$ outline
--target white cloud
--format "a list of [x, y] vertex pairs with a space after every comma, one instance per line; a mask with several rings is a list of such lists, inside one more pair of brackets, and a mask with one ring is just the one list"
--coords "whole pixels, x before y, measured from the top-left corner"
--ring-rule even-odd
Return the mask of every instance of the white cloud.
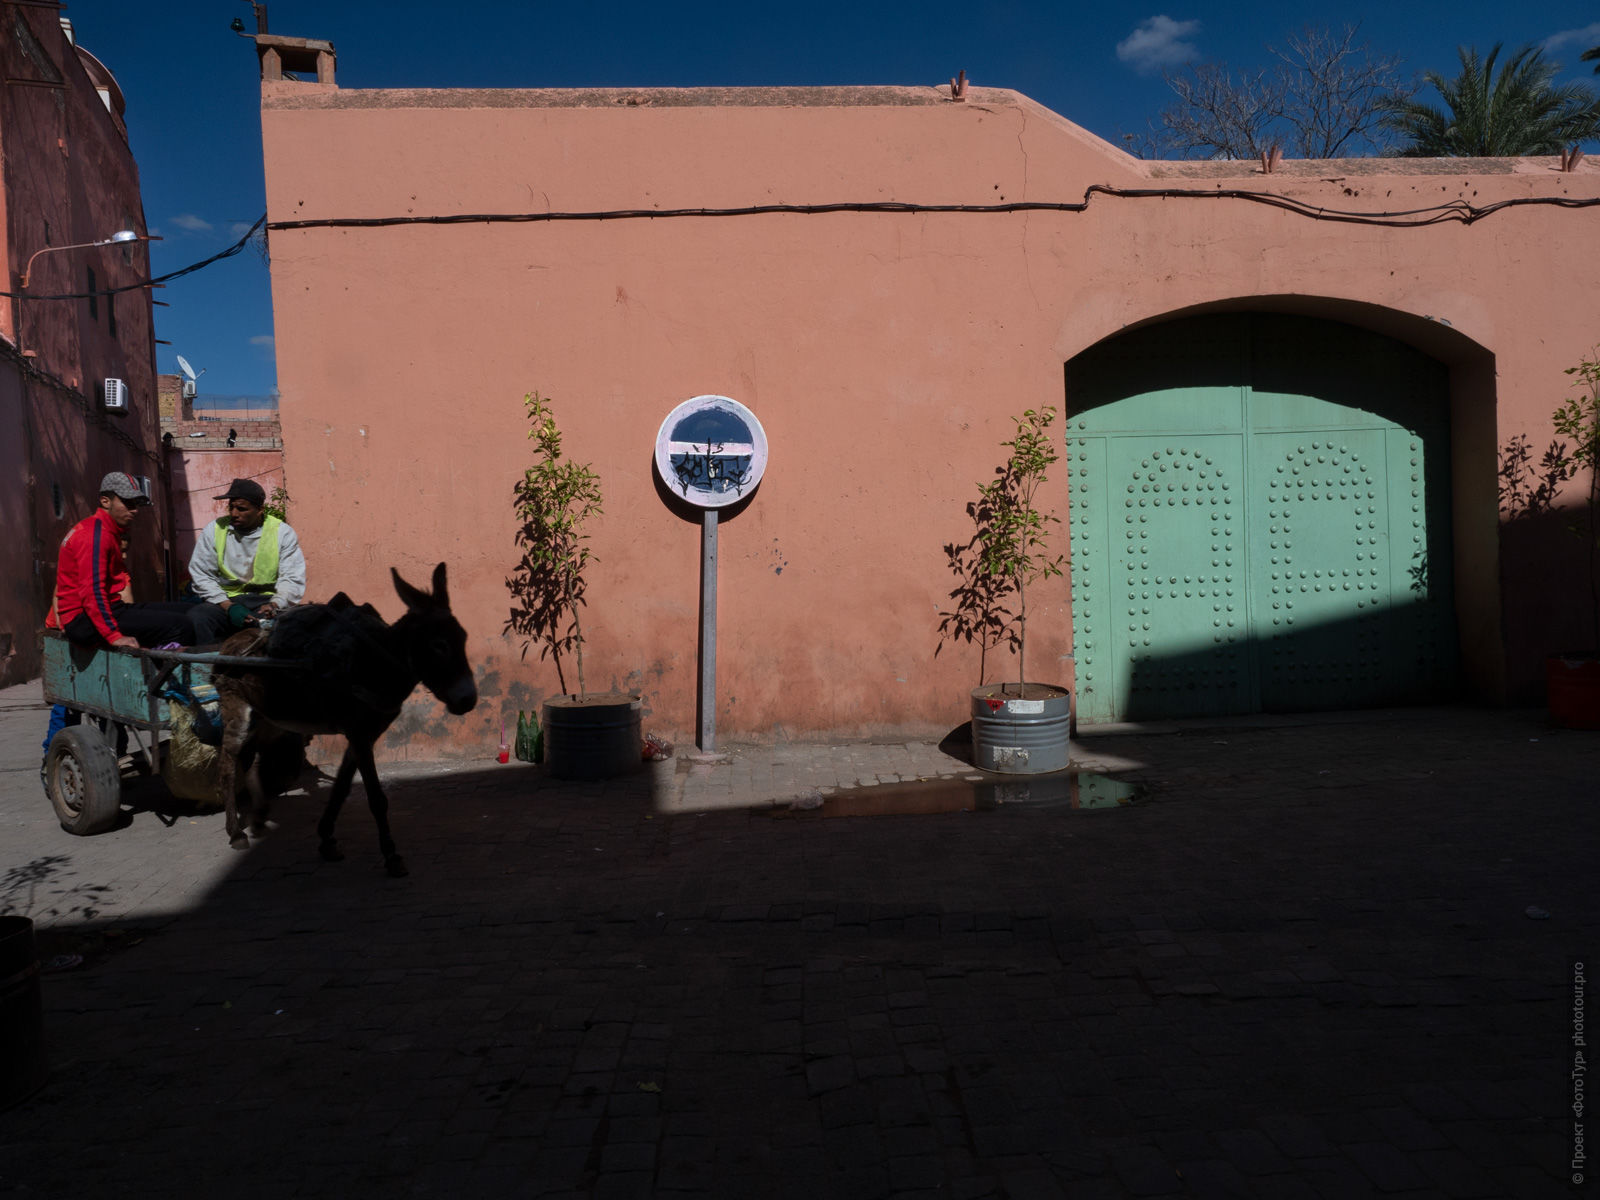
[[1141, 22], [1133, 32], [1116, 46], [1117, 59], [1139, 71], [1146, 72], [1178, 64], [1198, 56], [1198, 48], [1188, 38], [1199, 31], [1202, 23], [1198, 20], [1177, 21], [1165, 15], [1155, 15]]
[[242, 237], [246, 234], [250, 232], [253, 227], [253, 223], [247, 222], [232, 222], [229, 227], [229, 233], [236, 238]]
[[259, 346], [271, 348], [275, 345], [275, 339], [274, 335], [256, 335], [249, 338], [249, 343], [254, 346]]
[[200, 233], [212, 231], [213, 227], [209, 222], [193, 214], [185, 213], [172, 218], [170, 223], [187, 232]]
[[1600, 43], [1600, 22], [1593, 22], [1586, 26], [1557, 33], [1544, 40], [1541, 45], [1547, 54], [1554, 54], [1562, 47], [1571, 43], [1580, 52]]

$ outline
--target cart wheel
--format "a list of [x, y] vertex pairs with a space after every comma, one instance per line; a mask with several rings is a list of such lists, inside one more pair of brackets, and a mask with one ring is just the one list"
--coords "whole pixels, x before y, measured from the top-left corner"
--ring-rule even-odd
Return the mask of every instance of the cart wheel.
[[117, 758], [98, 732], [86, 724], [61, 729], [52, 740], [46, 761], [46, 788], [63, 830], [76, 835], [86, 836], [105, 831], [115, 825], [120, 814], [121, 778]]

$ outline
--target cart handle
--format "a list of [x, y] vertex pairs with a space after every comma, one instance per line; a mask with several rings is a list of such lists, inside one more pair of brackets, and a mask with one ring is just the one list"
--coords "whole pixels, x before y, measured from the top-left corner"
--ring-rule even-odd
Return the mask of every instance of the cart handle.
[[144, 654], [153, 660], [170, 662], [169, 668], [185, 662], [231, 666], [261, 666], [303, 669], [311, 666], [310, 660], [298, 659], [279, 659], [262, 656], [227, 655], [211, 653], [153, 650], [143, 650]]
[[297, 659], [292, 660], [250, 656], [210, 654], [201, 653], [146, 650], [144, 654], [154, 661], [165, 661], [165, 665], [148, 681], [148, 694], [154, 696], [159, 695], [174, 672], [182, 663], [200, 663], [208, 665], [241, 666], [256, 668], [264, 666], [269, 669], [307, 669], [312, 665], [309, 660]]

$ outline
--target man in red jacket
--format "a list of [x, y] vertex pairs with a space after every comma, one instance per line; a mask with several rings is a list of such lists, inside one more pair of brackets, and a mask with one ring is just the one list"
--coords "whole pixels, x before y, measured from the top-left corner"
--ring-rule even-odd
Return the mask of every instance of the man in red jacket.
[[[122, 546], [138, 511], [151, 502], [125, 472], [110, 472], [101, 479], [97, 511], [74, 526], [63, 540], [59, 552], [55, 598], [45, 623], [75, 644], [116, 648], [165, 645], [171, 643], [192, 644], [191, 604], [175, 602], [128, 603], [126, 598], [131, 585]], [[47, 756], [41, 767], [41, 779], [48, 793], [48, 749], [58, 730], [80, 722], [82, 714], [63, 705], [54, 705], [43, 744]]]
[[58, 629], [74, 644], [119, 647], [156, 646], [174, 642], [191, 644], [191, 605], [180, 602], [127, 602], [130, 583], [122, 545], [139, 511], [151, 502], [124, 472], [110, 472], [101, 481], [97, 511], [73, 527], [62, 541], [58, 562], [55, 601], [46, 619], [46, 627]]

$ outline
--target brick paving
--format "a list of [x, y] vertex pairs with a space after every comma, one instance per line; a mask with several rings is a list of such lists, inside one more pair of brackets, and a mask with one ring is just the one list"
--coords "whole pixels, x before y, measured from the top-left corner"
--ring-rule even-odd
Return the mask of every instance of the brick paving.
[[326, 779], [279, 801], [277, 830], [242, 854], [228, 849], [219, 814], [136, 810], [128, 827], [87, 840], [60, 832], [38, 787], [36, 690], [0, 690], [0, 909], [34, 917], [43, 954], [77, 946], [86, 962], [42, 977], [51, 1072], [45, 1088], [0, 1116], [0, 1193], [22, 1197], [146, 1196], [781, 1197], [1529, 1197], [1566, 1195], [1570, 1173], [1570, 964], [1600, 946], [1595, 870], [1600, 734], [1550, 730], [1540, 713], [1429, 709], [1296, 721], [1244, 721], [1084, 734], [1078, 752], [1142, 789], [1127, 806], [1074, 810], [1061, 790], [983, 792], [966, 810], [856, 817], [863, 795], [913, 797], [921, 779], [972, 773], [934, 744], [736, 747], [724, 763], [671, 762], [604, 784], [560, 784], [523, 765], [386, 772], [407, 880], [386, 878], [358, 795], [340, 821], [345, 863], [319, 862], [312, 828]]

